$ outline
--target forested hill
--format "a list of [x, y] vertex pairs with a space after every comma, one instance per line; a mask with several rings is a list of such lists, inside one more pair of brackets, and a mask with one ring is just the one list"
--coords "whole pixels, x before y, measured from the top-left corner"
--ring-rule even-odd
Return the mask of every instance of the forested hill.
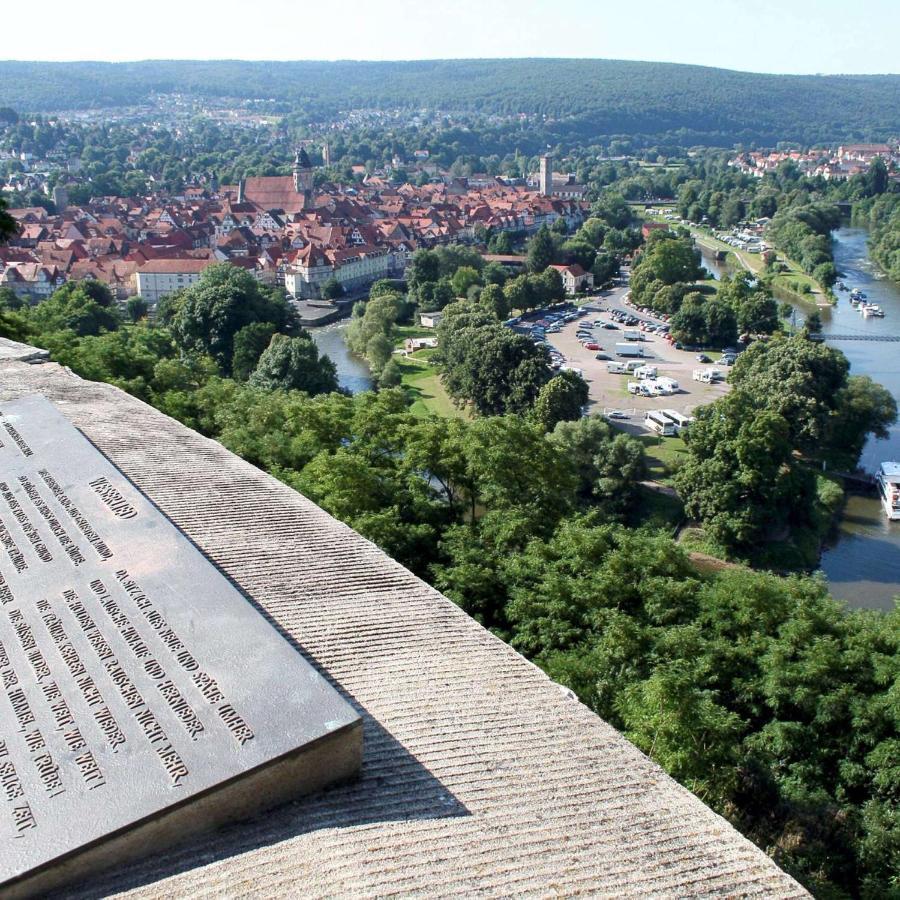
[[598, 136], [683, 134], [684, 143], [732, 144], [737, 141], [771, 144], [779, 140], [811, 142], [853, 139], [883, 139], [900, 134], [900, 75], [868, 76], [779, 76], [675, 64], [603, 60], [522, 59], [395, 62], [320, 62], [152, 61], [129, 63], [72, 63], [0, 62], [0, 103], [24, 113], [144, 104], [155, 93], [187, 93], [216, 98], [272, 100], [278, 112], [297, 111], [316, 117], [354, 108], [420, 108], [502, 114], [535, 113], [555, 119], [552, 131], [587, 140]]

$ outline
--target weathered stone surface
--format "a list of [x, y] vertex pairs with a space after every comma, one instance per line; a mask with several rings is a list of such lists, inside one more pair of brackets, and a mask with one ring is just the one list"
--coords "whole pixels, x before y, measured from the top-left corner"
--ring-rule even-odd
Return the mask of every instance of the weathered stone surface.
[[97, 866], [183, 839], [185, 833], [222, 822], [354, 774], [362, 757], [360, 717], [236, 587], [43, 397], [36, 397], [0, 405], [0, 892], [35, 892]]

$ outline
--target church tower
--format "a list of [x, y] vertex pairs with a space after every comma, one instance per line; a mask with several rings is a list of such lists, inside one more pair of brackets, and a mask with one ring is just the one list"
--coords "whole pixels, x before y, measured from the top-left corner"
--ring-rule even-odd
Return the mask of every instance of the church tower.
[[326, 167], [331, 167], [331, 155], [329, 143], [326, 141], [323, 146], [322, 152], [323, 166]]
[[547, 197], [551, 196], [553, 187], [552, 174], [552, 155], [546, 154], [540, 157], [539, 183], [539, 187], [541, 195]]
[[296, 153], [294, 162], [293, 171], [294, 188], [299, 193], [309, 194], [313, 188], [313, 167], [305, 149], [301, 147]]

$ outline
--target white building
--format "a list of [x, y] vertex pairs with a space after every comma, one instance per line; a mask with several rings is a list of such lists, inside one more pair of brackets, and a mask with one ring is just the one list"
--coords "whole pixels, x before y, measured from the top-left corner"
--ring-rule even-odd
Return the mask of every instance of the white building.
[[401, 247], [395, 251], [386, 246], [363, 245], [341, 249], [323, 249], [308, 245], [298, 253], [292, 265], [286, 268], [284, 277], [285, 289], [294, 299], [312, 299], [320, 297], [323, 284], [334, 277], [348, 295], [359, 294], [378, 280], [401, 276], [409, 257], [409, 248]]
[[559, 272], [565, 289], [567, 294], [574, 294], [582, 290], [588, 290], [594, 287], [594, 278], [592, 273], [585, 271], [578, 263], [566, 266], [560, 265], [554, 265], [550, 267]]
[[161, 259], [148, 261], [135, 272], [135, 285], [136, 293], [153, 306], [163, 297], [180, 289], [189, 287], [199, 281], [202, 272], [215, 262], [214, 260], [189, 258], [185, 259]]

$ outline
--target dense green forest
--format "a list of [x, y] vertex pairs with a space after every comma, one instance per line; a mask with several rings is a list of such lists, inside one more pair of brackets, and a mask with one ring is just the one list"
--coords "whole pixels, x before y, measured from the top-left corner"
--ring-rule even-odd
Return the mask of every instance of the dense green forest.
[[325, 120], [347, 109], [429, 109], [507, 116], [523, 113], [543, 117], [549, 143], [593, 140], [620, 135], [678, 135], [682, 146], [701, 144], [716, 146], [791, 141], [810, 143], [847, 139], [886, 138], [900, 132], [900, 76], [796, 76], [757, 74], [679, 64], [600, 60], [520, 59], [516, 60], [450, 60], [403, 62], [330, 62], [150, 61], [127, 63], [56, 63], [7, 61], [0, 63], [0, 105], [31, 112], [130, 106], [148, 103], [153, 95], [177, 93], [254, 102], [257, 107], [277, 113], [301, 112], [310, 121]]

